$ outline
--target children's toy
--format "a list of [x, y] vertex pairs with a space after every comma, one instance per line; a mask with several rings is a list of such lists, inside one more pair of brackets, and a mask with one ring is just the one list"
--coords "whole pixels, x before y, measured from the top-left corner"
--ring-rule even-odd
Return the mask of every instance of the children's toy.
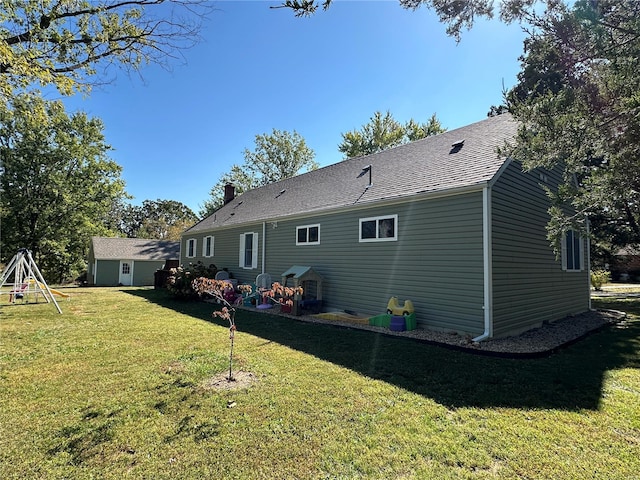
[[411, 300], [405, 300], [404, 304], [401, 307], [398, 303], [398, 298], [394, 296], [389, 301], [387, 307], [387, 313], [393, 315], [408, 315], [415, 312], [414, 306]]
[[405, 318], [404, 316], [398, 315], [393, 315], [395, 316], [391, 316], [389, 328], [392, 331], [406, 331], [407, 329]]
[[223, 296], [224, 300], [228, 302], [230, 304], [235, 304], [236, 299], [238, 296], [235, 291], [233, 284], [227, 281], [226, 285], [223, 291]]
[[416, 329], [417, 325], [414, 306], [412, 300], [405, 300], [403, 305], [398, 304], [398, 298], [394, 296], [390, 298], [387, 307], [387, 313], [375, 316], [369, 319], [369, 325], [387, 328], [393, 331], [407, 331]]

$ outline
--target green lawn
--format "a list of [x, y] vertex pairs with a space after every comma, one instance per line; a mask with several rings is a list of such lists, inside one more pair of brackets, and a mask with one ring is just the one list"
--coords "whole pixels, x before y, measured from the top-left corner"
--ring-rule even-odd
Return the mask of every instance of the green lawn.
[[249, 388], [232, 391], [206, 389], [206, 381], [227, 368], [229, 340], [227, 326], [211, 316], [212, 304], [176, 301], [153, 289], [70, 289], [72, 300], [60, 302], [64, 314], [58, 315], [52, 305], [3, 305], [0, 310], [0, 479], [182, 479], [330, 478], [507, 479], [640, 479], [640, 300], [598, 299], [595, 306], [630, 311], [628, 323], [603, 330], [547, 359], [511, 360], [472, 355], [370, 332], [304, 323], [285, 318], [239, 311], [235, 367], [254, 373], [257, 382]]

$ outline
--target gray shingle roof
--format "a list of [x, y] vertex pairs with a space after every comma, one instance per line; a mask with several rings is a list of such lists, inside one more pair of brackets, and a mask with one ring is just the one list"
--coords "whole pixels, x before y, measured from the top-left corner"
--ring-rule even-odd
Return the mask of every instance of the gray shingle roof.
[[[371, 155], [353, 158], [310, 172], [246, 192], [188, 230], [192, 232], [281, 218], [293, 215], [317, 213], [326, 210], [364, 204], [425, 193], [444, 191], [483, 184], [491, 180], [506, 160], [498, 158], [496, 149], [514, 136], [518, 126], [509, 114], [505, 114]], [[357, 179], [363, 167], [372, 165], [372, 186], [367, 189], [369, 178], [368, 173]], [[454, 148], [454, 144], [464, 141], [462, 148]]]
[[179, 260], [180, 250], [180, 242], [133, 238], [124, 238], [92, 237], [93, 249], [95, 259], [102, 260], [117, 259], [140, 260], [156, 260], [161, 261], [169, 259]]

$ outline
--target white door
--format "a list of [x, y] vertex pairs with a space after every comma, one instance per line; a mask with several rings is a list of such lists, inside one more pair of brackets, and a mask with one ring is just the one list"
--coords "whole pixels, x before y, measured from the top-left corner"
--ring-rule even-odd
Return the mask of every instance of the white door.
[[121, 260], [120, 265], [119, 282], [121, 285], [130, 286], [132, 285], [133, 262], [128, 260]]

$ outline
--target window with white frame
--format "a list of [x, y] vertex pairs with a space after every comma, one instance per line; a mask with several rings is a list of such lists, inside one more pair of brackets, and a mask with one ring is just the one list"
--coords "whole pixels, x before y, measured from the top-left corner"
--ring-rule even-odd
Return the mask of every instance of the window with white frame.
[[583, 240], [579, 232], [573, 230], [569, 230], [564, 233], [562, 241], [562, 268], [566, 271], [573, 271], [575, 272], [582, 271], [584, 267], [583, 262]]
[[214, 237], [212, 236], [205, 236], [203, 239], [203, 257], [210, 257], [214, 256]]
[[297, 226], [296, 231], [296, 245], [315, 245], [320, 244], [320, 227], [319, 223], [314, 225]]
[[397, 240], [397, 231], [398, 215], [391, 215], [389, 216], [384, 216], [364, 218], [360, 219], [359, 224], [359, 242], [365, 242], [388, 241], [393, 241]]
[[187, 258], [191, 258], [195, 257], [196, 253], [196, 239], [192, 238], [187, 240], [187, 249], [186, 256]]
[[239, 267], [246, 269], [253, 269], [257, 268], [258, 256], [258, 233], [254, 232], [240, 234], [239, 263]]

